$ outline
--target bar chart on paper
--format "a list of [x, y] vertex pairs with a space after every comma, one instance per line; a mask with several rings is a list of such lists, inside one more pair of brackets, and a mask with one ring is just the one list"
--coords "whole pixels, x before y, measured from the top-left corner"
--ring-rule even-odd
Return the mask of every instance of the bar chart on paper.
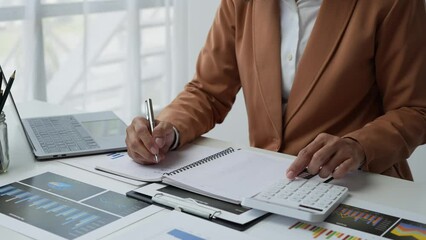
[[[39, 233], [58, 236], [67, 239], [74, 239], [95, 231], [96, 230], [121, 218], [137, 212], [150, 204], [128, 198], [124, 195], [50, 172], [47, 172], [42, 174], [31, 177], [18, 182], [11, 183], [0, 187], [0, 214], [2, 218], [9, 217], [42, 230], [38, 231]], [[23, 233], [31, 234], [29, 230]]]
[[173, 229], [169, 231], [161, 236], [157, 236], [159, 237], [155, 239], [157, 240], [206, 240], [206, 238], [201, 237], [191, 233], [190, 232], [179, 229]]
[[328, 239], [357, 240], [361, 240], [362, 238], [341, 232], [313, 225], [306, 223], [301, 222], [297, 222], [289, 228], [291, 235], [292, 235], [296, 236], [301, 238], [299, 239]]
[[326, 222], [349, 228], [376, 235], [376, 236], [380, 236], [383, 234], [393, 225], [399, 220], [399, 218], [392, 216], [352, 206], [342, 204], [337, 208], [335, 209], [325, 221]]
[[0, 212], [27, 223], [68, 239], [73, 239], [85, 234], [120, 218], [119, 217], [100, 211], [79, 204], [44, 192], [18, 183], [13, 183], [0, 188]]

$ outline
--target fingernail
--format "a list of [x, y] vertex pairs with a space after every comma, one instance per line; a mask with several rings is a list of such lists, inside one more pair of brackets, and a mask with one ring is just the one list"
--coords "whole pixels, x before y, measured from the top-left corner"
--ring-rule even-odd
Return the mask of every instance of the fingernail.
[[324, 173], [324, 175], [328, 176], [327, 177], [331, 175], [331, 171], [327, 170], [325, 170]]
[[293, 171], [288, 171], [286, 175], [287, 177], [287, 178], [292, 179], [295, 178], [293, 177], [294, 173]]
[[163, 138], [156, 138], [155, 141], [156, 143], [160, 148], [163, 147], [165, 143]]
[[151, 153], [154, 154], [158, 154], [158, 152], [156, 148], [152, 147], [153, 148], [150, 148]]

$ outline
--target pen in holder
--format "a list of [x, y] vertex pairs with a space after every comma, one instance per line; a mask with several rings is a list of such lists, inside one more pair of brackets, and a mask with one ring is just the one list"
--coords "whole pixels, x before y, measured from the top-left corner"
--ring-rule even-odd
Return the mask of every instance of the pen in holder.
[[0, 114], [0, 173], [2, 173], [7, 172], [9, 165], [10, 160], [9, 157], [9, 149], [8, 140], [7, 127], [5, 115], [3, 111]]
[[[16, 71], [15, 70], [7, 83], [2, 69], [0, 65], [1, 80], [0, 78], [0, 173], [2, 173], [7, 172], [9, 165], [10, 160], [9, 157], [9, 149], [8, 140], [7, 127], [5, 115], [3, 111], [3, 108], [10, 92], [13, 83], [15, 78]], [[1, 88], [1, 86], [4, 81], [6, 83], [6, 87], [4, 91]]]

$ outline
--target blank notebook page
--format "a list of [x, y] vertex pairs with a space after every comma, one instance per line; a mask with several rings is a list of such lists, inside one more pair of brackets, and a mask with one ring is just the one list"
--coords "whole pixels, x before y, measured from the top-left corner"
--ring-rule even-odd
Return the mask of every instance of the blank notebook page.
[[240, 203], [243, 198], [252, 196], [261, 191], [279, 179], [285, 177], [285, 172], [293, 160], [282, 157], [281, 158], [268, 156], [248, 150], [236, 150], [236, 151], [204, 163], [197, 166], [170, 176], [165, 177], [164, 182], [169, 184], [215, 198], [234, 203]]

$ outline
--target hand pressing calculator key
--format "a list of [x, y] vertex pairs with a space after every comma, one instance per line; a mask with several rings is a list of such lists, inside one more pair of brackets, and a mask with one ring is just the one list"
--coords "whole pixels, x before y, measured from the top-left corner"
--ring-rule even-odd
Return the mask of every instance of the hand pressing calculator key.
[[324, 183], [316, 180], [297, 178], [295, 180], [283, 179], [280, 180], [265, 190], [251, 197], [243, 199], [241, 205], [247, 207], [273, 213], [298, 219], [311, 222], [322, 222], [344, 199], [348, 193], [348, 188], [328, 183]]

